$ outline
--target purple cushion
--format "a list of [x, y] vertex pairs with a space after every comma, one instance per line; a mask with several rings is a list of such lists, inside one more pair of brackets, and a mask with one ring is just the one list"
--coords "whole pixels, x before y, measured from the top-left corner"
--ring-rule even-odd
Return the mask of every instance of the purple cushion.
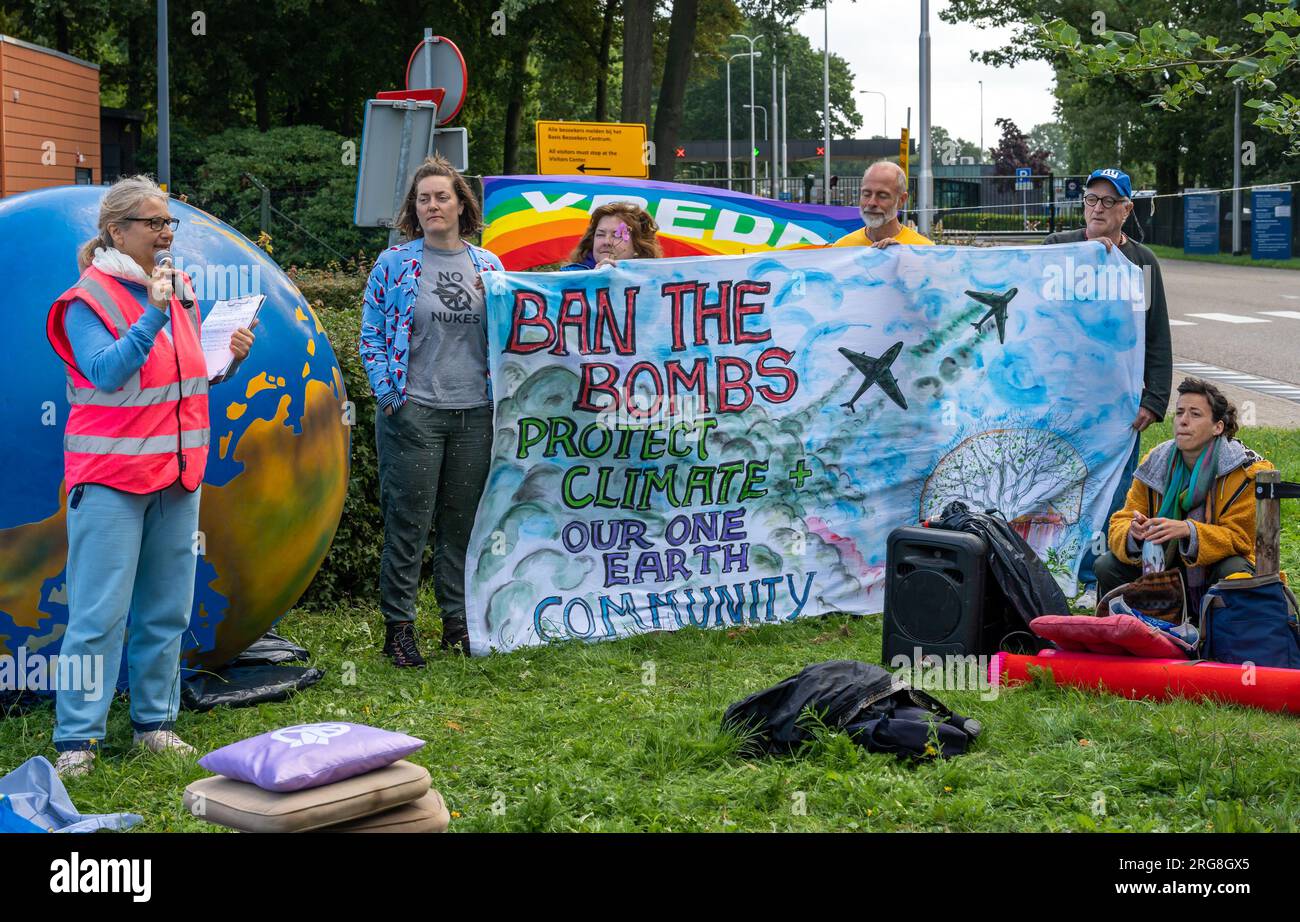
[[200, 766], [219, 775], [253, 784], [267, 791], [288, 792], [316, 787], [362, 774], [395, 762], [424, 746], [424, 741], [407, 735], [347, 722], [326, 722], [290, 726], [249, 738], [213, 751], [199, 760]]

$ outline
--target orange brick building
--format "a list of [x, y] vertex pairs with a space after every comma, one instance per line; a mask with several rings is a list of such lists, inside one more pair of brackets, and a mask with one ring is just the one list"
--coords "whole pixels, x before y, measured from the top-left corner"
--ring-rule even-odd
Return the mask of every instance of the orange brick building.
[[78, 183], [99, 183], [103, 181], [101, 149], [100, 67], [72, 56], [0, 34], [0, 197], [41, 188]]

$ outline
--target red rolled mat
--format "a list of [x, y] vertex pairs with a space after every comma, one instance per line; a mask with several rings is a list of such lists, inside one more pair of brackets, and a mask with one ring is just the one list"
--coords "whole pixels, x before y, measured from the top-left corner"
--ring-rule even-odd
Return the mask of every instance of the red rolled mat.
[[997, 653], [990, 666], [990, 682], [995, 685], [1029, 681], [1028, 666], [1034, 666], [1050, 669], [1057, 684], [1095, 690], [1100, 686], [1110, 692], [1127, 698], [1165, 700], [1174, 697], [1228, 701], [1272, 711], [1300, 713], [1300, 670], [1268, 667], [1248, 667], [1222, 663], [1173, 659], [1154, 659], [1049, 650], [1035, 656]]

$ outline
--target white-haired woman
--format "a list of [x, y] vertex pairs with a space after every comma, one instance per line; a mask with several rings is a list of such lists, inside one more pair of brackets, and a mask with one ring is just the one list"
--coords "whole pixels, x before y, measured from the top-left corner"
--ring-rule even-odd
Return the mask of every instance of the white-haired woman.
[[[150, 177], [136, 176], [114, 183], [101, 202], [97, 235], [79, 250], [80, 279], [53, 303], [46, 322], [51, 346], [65, 363], [71, 404], [64, 441], [69, 553], [67, 566], [68, 624], [60, 652], [54, 737], [59, 774], [75, 776], [89, 772], [103, 737], [125, 642], [134, 742], [151, 750], [193, 752], [172, 730], [178, 712], [182, 639], [191, 614], [196, 564], [192, 546], [209, 443], [208, 378], [200, 337], [200, 311], [184, 274], [155, 266], [155, 254], [170, 248], [179, 220], [172, 217], [168, 196]], [[96, 662], [102, 663], [102, 681], [93, 688], [68, 665]], [[234, 332], [229, 345], [237, 361], [247, 356], [254, 337], [249, 329]]]

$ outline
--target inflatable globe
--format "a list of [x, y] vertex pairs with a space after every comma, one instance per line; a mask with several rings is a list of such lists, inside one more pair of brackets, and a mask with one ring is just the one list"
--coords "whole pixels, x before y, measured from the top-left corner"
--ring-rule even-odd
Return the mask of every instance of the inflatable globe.
[[[200, 210], [173, 199], [170, 212], [181, 221], [172, 249], [179, 265], [195, 280], [196, 295], [204, 313], [219, 298], [264, 293], [254, 347], [235, 375], [210, 391], [211, 447], [202, 491], [195, 599], [184, 657], [188, 666], [215, 667], [238, 655], [298, 601], [322, 563], [339, 523], [348, 481], [349, 437], [341, 373], [323, 328], [294, 284], [267, 255], [230, 226]], [[5, 281], [0, 313], [6, 332], [0, 344], [0, 564], [0, 655], [57, 653], [67, 624], [66, 579], [67, 534], [62, 441], [68, 410], [64, 368], [46, 338], [46, 317], [52, 301], [79, 278], [75, 252], [94, 235], [103, 187], [73, 186], [38, 191], [0, 200], [0, 272]]]

